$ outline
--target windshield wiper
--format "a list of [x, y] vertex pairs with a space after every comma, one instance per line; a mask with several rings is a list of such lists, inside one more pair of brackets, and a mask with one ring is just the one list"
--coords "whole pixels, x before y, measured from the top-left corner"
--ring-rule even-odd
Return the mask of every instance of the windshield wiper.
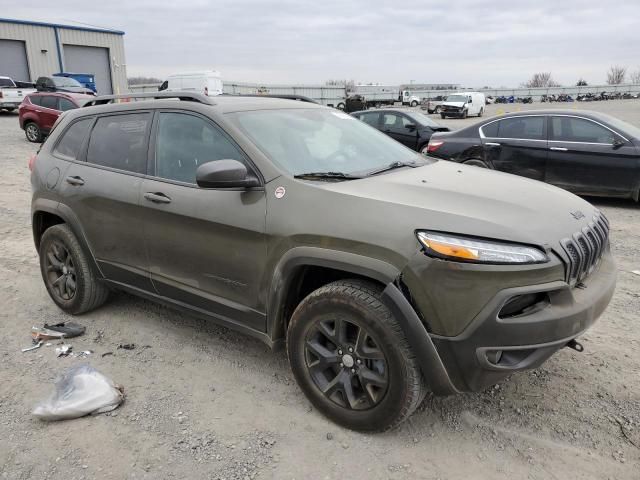
[[414, 168], [418, 166], [415, 161], [408, 162], [404, 162], [396, 161], [380, 169], [374, 170], [367, 172], [367, 176], [375, 175], [392, 170], [399, 168], [408, 167]]
[[301, 179], [325, 179], [348, 180], [358, 179], [362, 178], [361, 176], [346, 174], [342, 172], [308, 172], [294, 175], [294, 178]]

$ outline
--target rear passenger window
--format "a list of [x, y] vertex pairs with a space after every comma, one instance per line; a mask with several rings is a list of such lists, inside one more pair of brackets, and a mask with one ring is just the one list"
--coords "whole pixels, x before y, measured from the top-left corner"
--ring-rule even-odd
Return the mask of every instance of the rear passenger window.
[[59, 110], [64, 111], [65, 111], [77, 108], [77, 107], [74, 103], [69, 100], [65, 98], [59, 98]]
[[141, 174], [146, 172], [147, 154], [147, 133], [151, 119], [151, 113], [135, 113], [102, 117], [98, 119], [91, 133], [87, 155], [87, 162], [98, 165]]
[[86, 118], [72, 124], [62, 135], [60, 140], [54, 149], [54, 153], [65, 158], [73, 160], [77, 159], [81, 147], [88, 130], [94, 118]]
[[499, 122], [493, 122], [488, 124], [481, 127], [483, 133], [485, 137], [493, 138], [498, 137], [498, 132]]
[[47, 108], [57, 110], [57, 97], [49, 95], [45, 96], [42, 96], [40, 106], [44, 107], [42, 108]]
[[37, 96], [33, 95], [35, 96], [30, 96], [28, 97], [30, 102], [34, 105], [39, 106], [41, 105], [41, 101], [42, 97], [41, 96]]
[[377, 127], [379, 118], [379, 113], [375, 112], [377, 113], [368, 113], [360, 114], [359, 117], [360, 120], [372, 126]]
[[501, 138], [524, 139], [543, 140], [545, 139], [544, 130], [544, 117], [540, 116], [531, 116], [527, 117], [516, 117], [503, 119], [499, 123], [498, 137]]
[[156, 163], [156, 176], [163, 178], [192, 184], [196, 184], [196, 171], [199, 166], [207, 162], [224, 159], [233, 159], [244, 163], [244, 156], [236, 146], [220, 131], [210, 123], [199, 117], [187, 114], [164, 112], [159, 115], [156, 143], [155, 159]]
[[595, 143], [612, 144], [616, 138], [615, 134], [606, 128], [589, 120], [571, 117], [552, 117], [552, 128], [551, 139], [557, 141], [562, 141], [588, 143]]

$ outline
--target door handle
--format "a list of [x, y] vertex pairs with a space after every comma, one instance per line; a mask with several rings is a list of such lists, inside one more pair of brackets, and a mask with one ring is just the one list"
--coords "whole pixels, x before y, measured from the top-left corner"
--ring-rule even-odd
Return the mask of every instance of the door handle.
[[562, 147], [550, 147], [550, 150], [555, 151], [560, 151], [564, 152], [568, 151], [568, 148]]
[[80, 186], [84, 185], [84, 181], [81, 177], [77, 176], [70, 176], [66, 178], [66, 182], [74, 186]]
[[496, 142], [486, 142], [485, 145], [488, 146], [501, 146], [501, 144]]
[[171, 203], [171, 199], [169, 197], [162, 193], [158, 192], [154, 193], [152, 192], [148, 192], [144, 194], [144, 198], [154, 203], [166, 204]]

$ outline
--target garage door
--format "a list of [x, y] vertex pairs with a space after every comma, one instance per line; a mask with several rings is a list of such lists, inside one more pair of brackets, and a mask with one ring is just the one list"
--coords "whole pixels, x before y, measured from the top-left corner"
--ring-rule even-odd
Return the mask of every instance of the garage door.
[[25, 43], [22, 41], [0, 39], [0, 76], [8, 76], [14, 80], [23, 81], [31, 81], [30, 77], [25, 48]]
[[95, 75], [95, 81], [98, 93], [102, 95], [112, 93], [112, 86], [109, 56], [109, 50], [106, 48], [64, 44], [64, 57], [65, 71], [72, 73], [91, 73]]

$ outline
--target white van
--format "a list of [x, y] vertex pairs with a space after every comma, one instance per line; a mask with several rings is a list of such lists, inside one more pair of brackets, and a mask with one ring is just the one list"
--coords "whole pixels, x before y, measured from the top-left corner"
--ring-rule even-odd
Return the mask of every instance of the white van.
[[191, 72], [182, 73], [169, 75], [167, 79], [159, 88], [160, 91], [188, 91], [202, 93], [209, 96], [219, 95], [223, 93], [223, 86], [220, 73], [218, 71], [210, 70], [209, 71]]
[[448, 95], [442, 104], [441, 109], [441, 118], [443, 119], [449, 116], [454, 117], [465, 118], [468, 116], [476, 116], [480, 117], [484, 114], [486, 101], [484, 93], [474, 92], [461, 92]]

